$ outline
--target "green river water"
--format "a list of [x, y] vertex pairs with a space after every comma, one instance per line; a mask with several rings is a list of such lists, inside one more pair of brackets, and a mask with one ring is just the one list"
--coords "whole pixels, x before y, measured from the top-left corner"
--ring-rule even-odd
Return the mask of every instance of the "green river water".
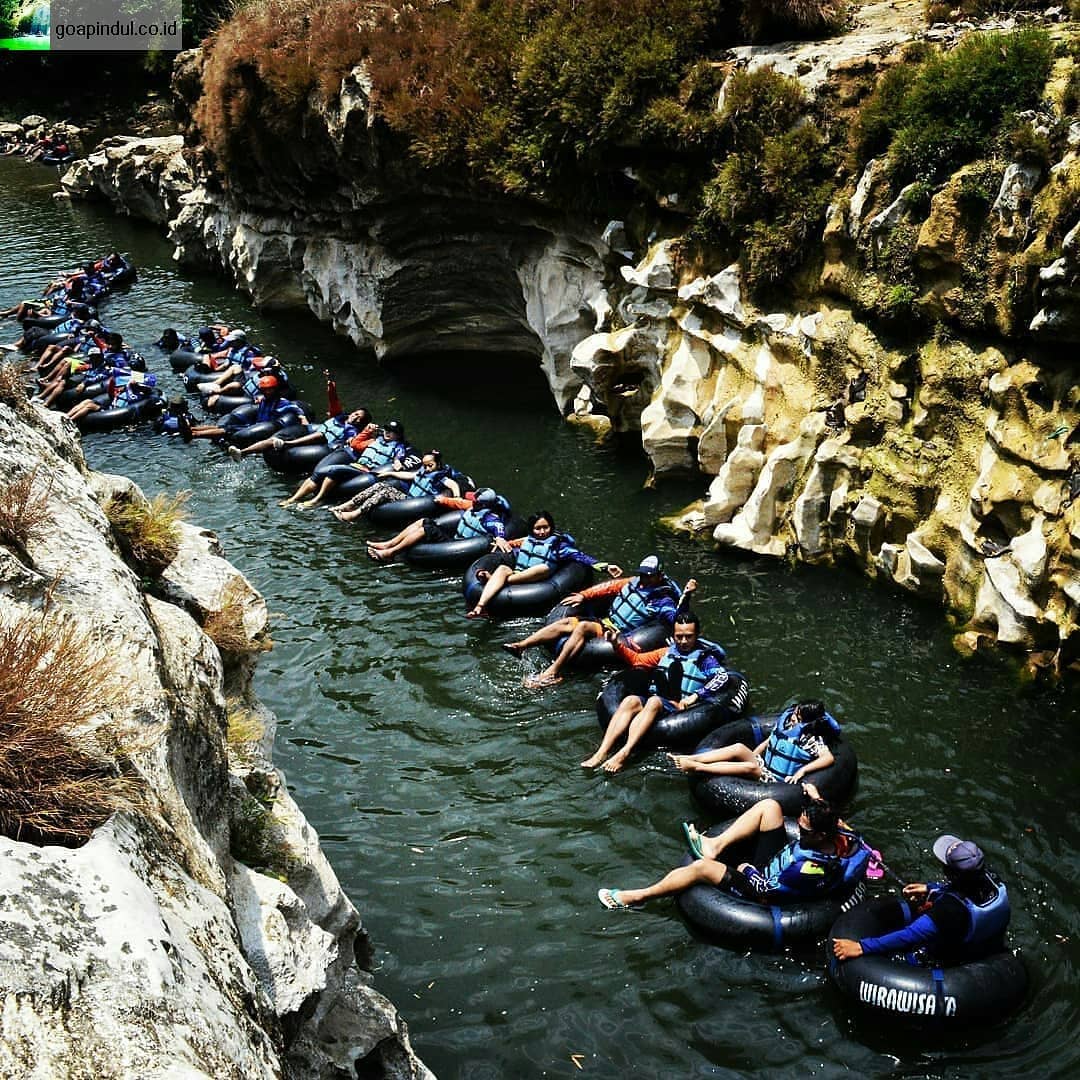
[[94, 468], [131, 475], [148, 493], [191, 488], [190, 516], [220, 535], [228, 555], [264, 594], [274, 615], [274, 651], [262, 659], [256, 689], [279, 718], [277, 759], [376, 944], [376, 984], [404, 1013], [418, 1052], [443, 1080], [509, 1077], [962, 1076], [1080, 1076], [1077, 869], [1080, 705], [1070, 689], [1021, 689], [1004, 667], [958, 660], [943, 616], [845, 571], [796, 570], [733, 556], [660, 533], [653, 522], [701, 493], [704, 483], [642, 490], [648, 467], [639, 447], [602, 448], [560, 420], [539, 381], [518, 376], [479, 396], [463, 374], [456, 387], [429, 388], [387, 373], [313, 319], [259, 314], [222, 280], [177, 269], [159, 232], [96, 208], [56, 202], [53, 170], [0, 159], [0, 304], [36, 294], [53, 270], [114, 247], [131, 253], [139, 265], [139, 283], [107, 304], [108, 318], [172, 386], [168, 365], [151, 344], [165, 325], [190, 329], [214, 320], [249, 327], [255, 340], [284, 358], [310, 398], [321, 404], [321, 369], [333, 368], [345, 404], [367, 404], [379, 418], [400, 417], [417, 446], [442, 448], [447, 459], [510, 495], [520, 509], [549, 507], [589, 552], [631, 565], [647, 551], [659, 550], [677, 579], [698, 576], [705, 629], [749, 677], [757, 710], [773, 710], [800, 696], [820, 696], [844, 724], [860, 756], [860, 788], [849, 816], [903, 876], [923, 880], [932, 870], [929, 844], [946, 829], [978, 840], [1009, 883], [1014, 910], [1012, 938], [1031, 970], [1032, 991], [1022, 1011], [1005, 1024], [935, 1045], [856, 1023], [825, 981], [820, 948], [772, 956], [736, 954], [696, 940], [668, 901], [630, 915], [601, 909], [596, 888], [647, 884], [682, 858], [679, 822], [697, 816], [684, 781], [654, 753], [615, 777], [587, 774], [577, 766], [599, 739], [593, 700], [599, 677], [575, 677], [540, 695], [523, 692], [520, 679], [542, 659], [514, 660], [495, 646], [532, 623], [475, 626], [465, 620], [457, 578], [399, 567], [377, 567], [362, 556], [365, 529], [340, 526], [326, 513], [287, 512], [276, 505], [291, 485], [253, 460], [237, 465], [209, 443], [189, 446], [142, 431], [87, 437], [85, 454]]

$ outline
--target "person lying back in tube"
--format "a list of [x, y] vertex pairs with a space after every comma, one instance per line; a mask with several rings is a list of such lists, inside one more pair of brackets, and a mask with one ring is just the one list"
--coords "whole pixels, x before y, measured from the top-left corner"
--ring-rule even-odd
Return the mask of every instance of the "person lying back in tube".
[[558, 565], [570, 561], [579, 562], [587, 566], [606, 571], [613, 578], [621, 577], [622, 571], [618, 565], [601, 561], [577, 548], [575, 539], [569, 534], [557, 532], [553, 515], [545, 510], [533, 516], [529, 523], [529, 532], [525, 537], [509, 541], [503, 538], [496, 540], [495, 547], [504, 557], [505, 561], [490, 570], [480, 570], [477, 577], [484, 583], [479, 599], [471, 610], [466, 613], [467, 618], [474, 619], [486, 616], [488, 606], [496, 594], [508, 584], [543, 581], [550, 576]]
[[352, 522], [378, 506], [391, 502], [417, 498], [436, 498], [447, 495], [456, 498], [461, 497], [461, 488], [457, 478], [462, 475], [450, 466], [443, 463], [440, 451], [433, 449], [422, 455], [419, 466], [415, 469], [399, 471], [389, 470], [377, 473], [381, 480], [337, 507], [330, 508], [335, 517], [341, 522]]
[[429, 516], [411, 523], [389, 540], [368, 542], [367, 555], [376, 562], [389, 562], [399, 553], [419, 543], [446, 543], [451, 541], [487, 537], [495, 543], [504, 538], [511, 507], [508, 500], [491, 488], [482, 488], [470, 495], [461, 498], [439, 495], [435, 501], [449, 509], [462, 509], [462, 515], [456, 525], [451, 527], [441, 525]]
[[265, 375], [259, 379], [259, 396], [255, 399], [258, 406], [255, 418], [240, 420], [230, 414], [223, 417], [221, 423], [216, 425], [192, 425], [183, 417], [178, 418], [180, 425], [180, 433], [185, 442], [195, 438], [227, 438], [232, 432], [255, 424], [273, 421], [280, 427], [293, 423], [307, 423], [300, 404], [283, 397], [279, 380], [273, 375]]
[[798, 783], [810, 774], [832, 765], [835, 759], [827, 740], [840, 731], [840, 726], [819, 701], [806, 701], [793, 706], [783, 712], [769, 736], [753, 749], [740, 743], [688, 755], [668, 754], [671, 759], [681, 771], [689, 773], [749, 777], [768, 783], [777, 782]]
[[240, 461], [243, 457], [263, 452], [268, 449], [279, 450], [321, 443], [325, 445], [328, 452], [339, 449], [354, 439], [373, 422], [368, 409], [361, 407], [346, 414], [338, 395], [336, 384], [329, 372], [324, 371], [327, 382], [327, 419], [319, 423], [310, 425], [305, 433], [286, 440], [276, 435], [256, 442], [247, 447], [229, 446], [228, 453], [234, 460]]
[[896, 955], [910, 963], [933, 963], [948, 966], [979, 959], [1004, 948], [1004, 937], [1011, 915], [1006, 886], [986, 869], [984, 852], [975, 844], [947, 834], [938, 837], [933, 846], [933, 854], [945, 865], [946, 882], [914, 883], [903, 886], [903, 896], [913, 907], [911, 922], [897, 931], [860, 940], [834, 939], [833, 946], [834, 955], [842, 961], [865, 955]]
[[[631, 695], [623, 699], [610, 720], [599, 747], [594, 754], [581, 763], [583, 768], [594, 768], [602, 764], [605, 771], [614, 773], [621, 770], [630, 754], [645, 736], [658, 718], [708, 702], [725, 687], [729, 676], [724, 666], [725, 654], [721, 646], [700, 637], [700, 622], [696, 614], [685, 608], [675, 616], [673, 640], [670, 646], [644, 652], [636, 652], [622, 641], [619, 635], [608, 632], [618, 656], [632, 668], [656, 668], [649, 696]], [[615, 745], [625, 736], [625, 744], [618, 752], [608, 757]], [[691, 595], [698, 587], [694, 580], [687, 584], [686, 594]]]
[[[634, 907], [653, 899], [670, 896], [700, 884], [710, 884], [743, 899], [782, 906], [786, 902], [823, 898], [847, 889], [861, 876], [870, 857], [864, 844], [839, 818], [836, 809], [822, 799], [814, 785], [804, 784], [806, 802], [798, 820], [799, 837], [788, 842], [780, 803], [769, 798], [751, 806], [715, 838], [700, 833], [689, 823], [682, 827], [695, 861], [670, 871], [656, 883], [641, 889], [599, 889], [598, 898], [605, 907], [619, 909]], [[719, 858], [734, 844], [752, 839], [756, 842], [753, 858], [734, 867]]]
[[518, 656], [532, 646], [556, 641], [565, 636], [566, 640], [551, 664], [541, 672], [526, 678], [525, 687], [532, 688], [552, 686], [560, 682], [562, 668], [574, 659], [591, 639], [602, 637], [609, 630], [625, 634], [653, 620], [665, 622], [670, 631], [673, 625], [681, 593], [679, 586], [664, 573], [658, 555], [652, 554], [642, 559], [635, 576], [610, 580], [565, 597], [561, 602], [564, 606], [576, 607], [587, 601], [612, 596], [611, 608], [605, 618], [597, 620], [568, 615], [545, 626], [522, 639], [504, 644], [503, 648]]

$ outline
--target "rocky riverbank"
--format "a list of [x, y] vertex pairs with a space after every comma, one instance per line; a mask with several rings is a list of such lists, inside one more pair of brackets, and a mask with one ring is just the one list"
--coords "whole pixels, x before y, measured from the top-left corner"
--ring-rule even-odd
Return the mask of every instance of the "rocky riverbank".
[[[142, 504], [143, 495], [128, 481], [88, 470], [74, 428], [58, 416], [13, 398], [0, 404], [0, 473], [4, 541], [0, 549], [4, 627], [28, 625], [47, 607], [52, 625], [70, 627], [112, 673], [110, 703], [75, 738], [114, 747], [134, 797], [78, 847], [40, 845], [1, 837], [0, 988], [0, 1076], [15, 1077], [317, 1077], [430, 1077], [412, 1051], [404, 1021], [372, 985], [368, 936], [272, 760], [275, 720], [252, 695], [251, 678], [256, 656], [267, 643], [267, 612], [262, 599], [221, 553], [214, 535], [181, 522], [179, 552], [161, 575], [126, 563], [102, 505], [112, 496]], [[73, 658], [60, 654], [47, 662], [61, 667]]]
[[[262, 307], [306, 308], [383, 359], [424, 352], [499, 352], [511, 364], [542, 366], [559, 410], [599, 431], [638, 432], [656, 474], [701, 472], [708, 480], [704, 499], [673, 519], [676, 527], [745, 551], [821, 563], [844, 560], [948, 610], [964, 652], [1004, 645], [1036, 668], [1066, 671], [1080, 656], [1080, 510], [1080, 372], [1059, 347], [1080, 337], [1072, 298], [1077, 228], [1056, 240], [1080, 177], [1072, 129], [1060, 158], [1043, 167], [1023, 155], [966, 166], [940, 185], [910, 185], [897, 196], [879, 160], [851, 173], [833, 199], [820, 240], [820, 259], [785, 302], [764, 310], [754, 305], [738, 265], [687, 263], [679, 235], [573, 219], [533, 202], [481, 193], [458, 179], [409, 166], [372, 115], [365, 73], [358, 67], [344, 80], [332, 108], [307, 116], [305, 138], [275, 146], [276, 171], [256, 177], [219, 175], [202, 146], [196, 121], [205, 58], [197, 51], [179, 58], [175, 83], [184, 139], [110, 140], [63, 179], [69, 195], [101, 198], [167, 228], [180, 260], [223, 268]], [[920, 29], [913, 4], [861, 6], [862, 29], [827, 43], [733, 51], [732, 69], [768, 63], [790, 71], [839, 118], [897, 63], [910, 40], [952, 46], [974, 27]], [[1020, 119], [1036, 142], [1067, 121], [1073, 60], [1056, 59], [1044, 108]]]

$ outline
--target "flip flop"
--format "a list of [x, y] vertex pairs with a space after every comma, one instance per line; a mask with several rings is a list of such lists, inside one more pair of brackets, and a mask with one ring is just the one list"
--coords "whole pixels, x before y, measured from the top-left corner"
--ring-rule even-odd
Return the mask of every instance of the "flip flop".
[[684, 822], [682, 828], [687, 845], [690, 851], [697, 859], [704, 859], [700, 835], [693, 824]]
[[641, 906], [627, 904], [621, 901], [618, 897], [618, 890], [602, 888], [597, 893], [598, 899], [602, 906], [610, 910], [636, 910]]

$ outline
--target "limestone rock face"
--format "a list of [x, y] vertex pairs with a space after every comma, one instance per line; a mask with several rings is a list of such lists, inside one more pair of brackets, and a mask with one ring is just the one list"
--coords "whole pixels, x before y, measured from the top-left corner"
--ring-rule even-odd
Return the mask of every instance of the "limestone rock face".
[[[0, 620], [13, 620], [47, 602], [56, 616], [82, 625], [106, 654], [125, 657], [124, 696], [119, 706], [93, 720], [127, 749], [143, 796], [137, 804], [105, 821], [82, 847], [39, 846], [0, 837], [0, 1024], [0, 1077], [67, 1077], [344, 1078], [358, 1075], [424, 1079], [431, 1075], [411, 1050], [404, 1023], [357, 963], [371, 954], [357, 911], [342, 892], [313, 832], [271, 762], [274, 720], [251, 694], [251, 665], [224, 659], [200, 625], [231, 597], [245, 638], [256, 643], [265, 634], [267, 615], [264, 601], [221, 556], [215, 537], [190, 525], [183, 530], [180, 553], [151, 597], [122, 560], [100, 504], [118, 490], [142, 498], [129, 480], [87, 472], [73, 427], [53, 412], [0, 404], [0, 483], [28, 474], [50, 517], [22, 546], [0, 548]], [[242, 746], [226, 737], [231, 718], [241, 710], [254, 717], [259, 734]], [[254, 862], [241, 832], [254, 813], [272, 823]], [[287, 866], [287, 883], [262, 871]], [[71, 551], [79, 551], [79, 572], [72, 572]]]

